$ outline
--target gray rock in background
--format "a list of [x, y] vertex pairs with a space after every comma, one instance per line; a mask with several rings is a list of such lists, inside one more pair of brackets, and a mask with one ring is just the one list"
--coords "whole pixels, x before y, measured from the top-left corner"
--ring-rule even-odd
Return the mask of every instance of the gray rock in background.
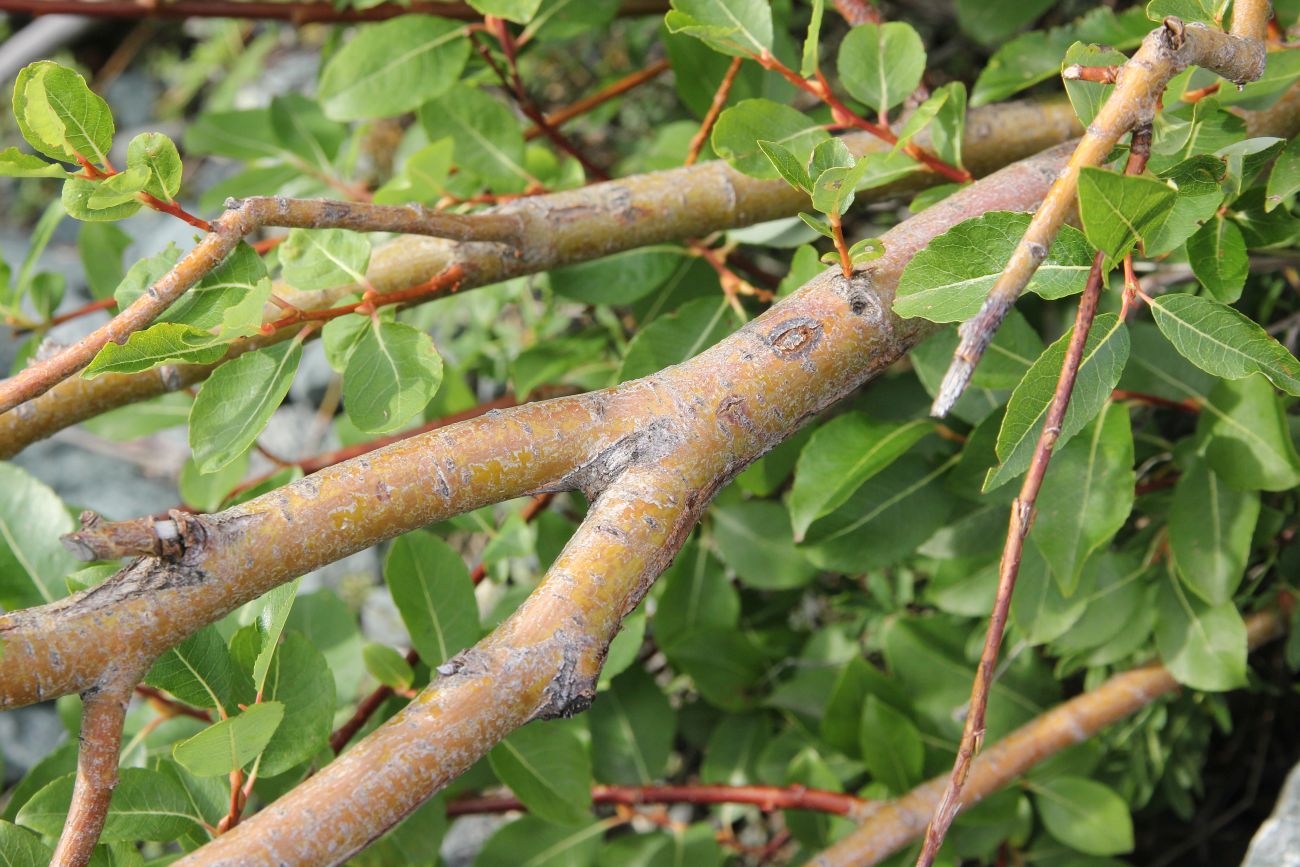
[[1254, 838], [1243, 862], [1243, 867], [1300, 867], [1300, 765], [1296, 765], [1289, 774], [1272, 815], [1261, 825]]

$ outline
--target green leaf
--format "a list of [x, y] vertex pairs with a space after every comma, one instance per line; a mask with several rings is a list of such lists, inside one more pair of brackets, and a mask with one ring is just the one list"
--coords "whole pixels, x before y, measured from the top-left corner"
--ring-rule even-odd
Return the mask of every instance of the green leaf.
[[919, 730], [910, 718], [874, 696], [868, 695], [863, 708], [860, 733], [860, 745], [863, 762], [874, 779], [886, 785], [892, 794], [899, 795], [906, 793], [922, 776], [924, 760], [924, 748]]
[[1078, 183], [1079, 213], [1088, 241], [1105, 253], [1111, 262], [1118, 262], [1141, 241], [1156, 231], [1171, 211], [1176, 194], [1166, 183], [1146, 177], [1122, 175], [1101, 168], [1085, 167], [1080, 174]]
[[952, 95], [952, 87], [946, 86], [937, 90], [910, 114], [898, 133], [898, 139], [893, 148], [893, 152], [898, 152], [935, 119]]
[[52, 862], [54, 852], [50, 847], [46, 846], [36, 834], [8, 822], [0, 821], [0, 861], [7, 867], [23, 867], [29, 865], [48, 864]]
[[1196, 277], [1217, 300], [1225, 304], [1231, 304], [1240, 297], [1249, 269], [1248, 257], [1244, 237], [1235, 223], [1216, 215], [1187, 240], [1188, 260]]
[[936, 94], [947, 91], [948, 99], [942, 104], [931, 127], [931, 145], [937, 155], [946, 162], [960, 167], [964, 165], [962, 147], [964, 139], [968, 98], [965, 84], [959, 81], [947, 84], [937, 90]]
[[618, 374], [619, 382], [651, 375], [666, 367], [689, 359], [715, 344], [733, 331], [736, 323], [725, 300], [713, 297], [695, 299], [671, 314], [659, 317], [647, 326], [639, 330], [630, 342]]
[[778, 174], [792, 186], [806, 192], [811, 190], [812, 184], [804, 165], [788, 148], [774, 142], [763, 140], [759, 140], [755, 143], [772, 164]]
[[862, 176], [871, 163], [865, 157], [859, 164], [850, 167], [836, 166], [821, 172], [814, 181], [812, 193], [812, 204], [815, 209], [827, 214], [843, 215], [847, 211], [854, 201], [856, 189]]
[[106, 102], [91, 90], [82, 76], [73, 70], [50, 61], [40, 61], [29, 65], [19, 72], [14, 86], [13, 109], [21, 133], [33, 148], [51, 158], [76, 164], [78, 155], [102, 168], [106, 166], [114, 130], [114, 121]]
[[1200, 155], [1171, 167], [1162, 176], [1178, 187], [1174, 204], [1167, 218], [1146, 240], [1144, 245], [1147, 256], [1157, 256], [1175, 250], [1197, 231], [1203, 223], [1215, 216], [1225, 197], [1221, 182], [1226, 175], [1227, 167], [1224, 160], [1210, 155]]
[[[1012, 616], [1025, 641], [1034, 646], [1053, 641], [1069, 630], [1083, 615], [1088, 603], [1087, 594], [1074, 592], [1077, 588], [1054, 576], [1038, 547], [1030, 546], [1024, 550], [1011, 607]], [[997, 576], [997, 563], [988, 566], [991, 576]]]
[[257, 618], [257, 628], [262, 640], [261, 648], [256, 657], [251, 672], [254, 689], [259, 693], [263, 692], [271, 664], [275, 656], [279, 642], [296, 597], [301, 579], [296, 579], [290, 582], [277, 586], [262, 597], [262, 606]]
[[50, 178], [55, 177], [67, 177], [69, 172], [61, 166], [49, 163], [34, 155], [23, 153], [16, 147], [9, 147], [0, 152], [0, 177], [15, 177], [19, 178], [32, 177]]
[[[168, 272], [173, 268], [179, 256], [179, 249], [173, 244], [169, 244], [162, 251], [150, 257], [138, 261], [130, 267], [112, 294], [120, 310], [124, 309], [133, 303]], [[182, 297], [180, 304], [186, 303]]]
[[1215, 3], [1204, 0], [1151, 0], [1146, 5], [1146, 14], [1149, 19], [1156, 22], [1163, 22], [1166, 17], [1173, 16], [1180, 18], [1187, 22], [1196, 21], [1216, 28], [1221, 24], [1216, 16]]
[[408, 156], [399, 173], [373, 194], [376, 204], [405, 204], [413, 201], [433, 206], [443, 194], [451, 171], [454, 142], [450, 137], [443, 137]]
[[[1270, 173], [1266, 186], [1265, 211], [1270, 212], [1300, 189], [1300, 135], [1289, 142], [1282, 153], [1278, 156]], [[0, 155], [0, 161], [4, 156]]]
[[1178, 480], [1168, 518], [1169, 545], [1176, 571], [1187, 587], [1212, 606], [1229, 603], [1243, 578], [1260, 509], [1259, 493], [1237, 491], [1224, 483], [1204, 461], [1196, 460]]
[[426, 104], [420, 111], [420, 119], [431, 140], [449, 136], [453, 139], [456, 164], [474, 173], [495, 190], [506, 192], [520, 192], [534, 179], [524, 164], [524, 138], [519, 123], [509, 109], [488, 94], [461, 83], [437, 100]]
[[1113, 855], [1132, 851], [1134, 844], [1132, 819], [1126, 802], [1111, 789], [1095, 781], [1078, 777], [1060, 776], [1032, 787], [1037, 808], [1044, 825], [1052, 836], [1078, 851], [1093, 855]]
[[629, 304], [656, 291], [677, 274], [688, 261], [681, 246], [655, 245], [617, 253], [593, 261], [555, 269], [549, 272], [549, 281], [556, 294], [590, 304]]
[[361, 27], [358, 34], [332, 57], [321, 72], [319, 97], [326, 114], [333, 119], [346, 121], [400, 115], [442, 95], [457, 81], [468, 59], [470, 48], [463, 24], [427, 15], [409, 15]]
[[344, 375], [344, 405], [349, 417], [361, 431], [386, 433], [396, 430], [424, 409], [440, 386], [443, 372], [442, 360], [428, 334], [405, 324], [379, 321], [371, 324], [351, 352]]
[[96, 189], [87, 201], [87, 206], [93, 210], [110, 209], [132, 201], [144, 190], [150, 178], [149, 170], [145, 167], [137, 166], [115, 174], [98, 183]]
[[142, 203], [132, 195], [118, 204], [99, 206], [92, 204], [92, 199], [106, 181], [94, 181], [78, 177], [70, 177], [64, 183], [61, 195], [62, 204], [68, 215], [76, 219], [89, 222], [100, 221], [112, 221], [128, 217], [136, 213], [142, 207]]
[[402, 654], [387, 645], [371, 642], [363, 646], [363, 658], [366, 669], [379, 683], [396, 690], [404, 690], [410, 687], [414, 679], [414, 671]]
[[[312, 640], [295, 629], [287, 629], [274, 652], [262, 690], [264, 700], [283, 704], [289, 724], [277, 728], [263, 752], [258, 769], [263, 776], [273, 777], [300, 765], [327, 747], [332, 730], [336, 699], [334, 676], [317, 642], [326, 653], [354, 654], [349, 661], [358, 657], [356, 644], [346, 641], [336, 643], [338, 636], [313, 635]], [[361, 677], [342, 670], [342, 676], [347, 677], [354, 690]]]
[[527, 867], [590, 867], [593, 863], [608, 827], [606, 822], [591, 822], [575, 827], [555, 825], [539, 817], [526, 815], [499, 828], [487, 841], [473, 862], [473, 867], [520, 867], [522, 853], [528, 853], [526, 860]]
[[801, 547], [810, 561], [820, 568], [858, 574], [868, 569], [890, 563], [913, 552], [945, 522], [954, 503], [938, 479], [952, 467], [955, 458], [935, 468], [916, 457], [904, 456], [870, 478], [835, 511], [810, 525]]
[[1293, 395], [1300, 395], [1300, 361], [1256, 323], [1237, 311], [1214, 300], [1185, 294], [1173, 294], [1154, 298], [1150, 305], [1157, 326], [1181, 354], [1206, 372], [1227, 379], [1240, 379], [1260, 372], [1277, 387]]
[[306, 291], [326, 289], [352, 284], [365, 284], [364, 275], [369, 262], [371, 247], [368, 238], [363, 234], [341, 229], [293, 229], [277, 250], [283, 270], [282, 277], [295, 288]]
[[784, 148], [801, 166], [807, 164], [815, 147], [832, 138], [820, 123], [791, 107], [768, 99], [745, 99], [726, 109], [719, 115], [711, 135], [712, 150], [737, 170], [753, 177], [773, 179], [781, 176], [760, 145], [760, 140]]
[[891, 464], [931, 430], [932, 426], [928, 421], [916, 420], [900, 423], [874, 422], [861, 413], [848, 413], [834, 419], [817, 429], [799, 456], [794, 483], [790, 496], [789, 508], [796, 541], [800, 541], [814, 520], [829, 514], [845, 502], [865, 481]]
[[1254, 375], [1243, 380], [1218, 382], [1203, 402], [1197, 435], [1204, 438], [1206, 458], [1217, 474], [1236, 489], [1282, 491], [1300, 485], [1300, 464], [1282, 404], [1272, 387], [1262, 376]]
[[173, 756], [178, 763], [196, 776], [202, 777], [223, 775], [245, 767], [262, 752], [284, 717], [284, 706], [278, 702], [265, 702], [252, 705], [237, 715], [219, 721], [191, 737], [173, 745]]
[[301, 343], [295, 339], [261, 350], [245, 353], [219, 367], [203, 385], [191, 411], [189, 441], [200, 471], [206, 473], [214, 472], [232, 461], [252, 445], [288, 392], [302, 355]]
[[[171, 841], [191, 832], [200, 831], [193, 808], [183, 788], [172, 777], [154, 770], [128, 767], [120, 770], [118, 784], [113, 792], [108, 813], [99, 840], [105, 842]], [[68, 775], [49, 784], [24, 805], [15, 819], [18, 823], [48, 836], [58, 836], [68, 813], [75, 775]]]
[[926, 68], [926, 51], [920, 36], [908, 23], [890, 22], [883, 24], [863, 24], [853, 28], [843, 40], [838, 53], [838, 72], [843, 85], [853, 97], [881, 114], [904, 101], [917, 87]]
[[717, 503], [711, 511], [718, 553], [723, 562], [734, 570], [744, 584], [758, 589], [777, 590], [803, 586], [811, 580], [817, 571], [793, 545], [788, 514], [778, 503], [768, 500], [742, 500]]
[[664, 693], [643, 669], [635, 667], [614, 678], [609, 689], [599, 694], [589, 712], [592, 740], [593, 767], [596, 779], [605, 784], [647, 785], [663, 777], [673, 746], [677, 725], [676, 716]]
[[271, 283], [263, 258], [248, 244], [241, 242], [220, 264], [170, 306], [162, 318], [169, 322], [181, 322], [207, 331], [221, 326], [221, 335], [227, 340], [257, 331], [262, 321], [264, 304], [270, 299]]
[[698, 38], [720, 53], [743, 57], [761, 54], [773, 46], [773, 28], [771, 11], [766, 0], [671, 0], [672, 10], [664, 17], [668, 30], [673, 33], [682, 33]]
[[112, 297], [115, 288], [121, 281], [125, 273], [122, 264], [123, 255], [133, 239], [114, 224], [94, 222], [81, 225], [78, 235], [78, 250], [91, 294], [96, 300]]
[[209, 364], [220, 360], [229, 348], [219, 337], [189, 325], [162, 322], [131, 334], [125, 344], [107, 343], [94, 358], [82, 373], [83, 378], [92, 379], [107, 373], [135, 373], [166, 364]]
[[[964, 221], [933, 240], [909, 261], [900, 279], [893, 307], [895, 313], [906, 318], [918, 317], [937, 322], [964, 321], [977, 313], [1029, 224], [1032, 215], [1026, 213], [995, 211]], [[1082, 292], [1091, 268], [1093, 253], [1082, 233], [1065, 225], [1051, 247], [1048, 255], [1029, 282], [1026, 289], [1049, 300]]]
[[1161, 659], [1172, 675], [1181, 683], [1192, 688], [1209, 691], [1222, 691], [1244, 686], [1246, 682], [1247, 637], [1245, 625], [1239, 612], [1231, 601], [1215, 606], [1210, 606], [1188, 593], [1177, 579], [1170, 575], [1160, 585], [1157, 607], [1156, 640]]
[[855, 266], [860, 266], [880, 258], [885, 254], [885, 248], [882, 240], [878, 238], [865, 238], [856, 242], [849, 247], [848, 253], [851, 263]]
[[595, 367], [605, 368], [607, 364], [602, 358], [607, 342], [605, 335], [581, 335], [549, 340], [524, 349], [513, 360], [510, 373], [516, 395], [528, 396], [539, 386], [549, 383], [569, 381], [581, 381], [581, 377]]
[[402, 535], [392, 543], [384, 561], [384, 577], [414, 646], [428, 666], [435, 667], [476, 641], [480, 634], [478, 610], [469, 573], [461, 557], [442, 540], [428, 533], [418, 531]]
[[[998, 436], [996, 453], [1002, 464], [988, 473], [983, 490], [989, 491], [1020, 475], [1028, 468], [1041, 431], [1050, 401], [1055, 390], [1069, 340], [1073, 332], [1073, 328], [1044, 351], [1012, 394]], [[1093, 419], [1102, 408], [1119, 379], [1129, 355], [1129, 337], [1123, 322], [1115, 314], [1102, 314], [1096, 317], [1086, 342], [1071, 400], [1065, 414], [1057, 444], [1059, 449]]]
[[127, 160], [128, 167], [132, 169], [140, 168], [148, 173], [148, 180], [144, 188], [146, 192], [168, 202], [172, 201], [180, 189], [183, 171], [182, 162], [174, 142], [163, 133], [141, 133], [133, 138], [128, 147]]
[[689, 540], [678, 553], [672, 565], [660, 579], [665, 588], [658, 602], [653, 622], [655, 637], [661, 647], [670, 645], [683, 636], [718, 629], [732, 629], [739, 623], [740, 597], [728, 579], [723, 567], [711, 554], [707, 546]]
[[819, 46], [820, 34], [824, 12], [825, 0], [812, 0], [812, 8], [808, 27], [801, 55], [800, 74], [805, 78], [810, 78], [819, 70], [820, 60]]
[[557, 720], [546, 722], [534, 722], [516, 731], [490, 751], [489, 761], [494, 772], [528, 808], [535, 816], [560, 825], [578, 825], [588, 821], [591, 802], [592, 771], [587, 751], [578, 733], [575, 720]]
[[77, 568], [77, 562], [59, 542], [60, 535], [73, 531], [74, 523], [66, 508], [54, 491], [15, 464], [0, 461], [0, 607], [9, 611], [51, 602], [66, 595], [63, 580], [65, 575]]
[[1088, 558], [1116, 534], [1126, 522], [1134, 500], [1134, 442], [1127, 409], [1123, 404], [1108, 403], [1088, 432], [1055, 451], [1036, 504], [1036, 513], [1029, 539], [1043, 556], [1065, 596], [1073, 596]]
[[200, 473], [192, 458], [186, 460], [178, 481], [178, 487], [183, 503], [204, 512], [218, 511], [225, 497], [245, 478], [248, 467], [247, 452], [218, 472], [206, 475]]
[[1215, 98], [1204, 98], [1192, 105], [1159, 113], [1156, 120], [1155, 133], [1149, 167], [1151, 171], [1163, 175], [1175, 165], [1198, 155], [1212, 154], [1243, 139], [1245, 134], [1245, 123], [1241, 118], [1222, 110]]
[[226, 708], [231, 705], [236, 675], [236, 671], [225, 643], [214, 627], [206, 627], [162, 654], [145, 677], [145, 683], [168, 692], [185, 703], [205, 708]]
[[519, 24], [527, 24], [533, 18], [541, 4], [541, 0], [470, 0], [470, 5], [483, 15], [491, 15], [504, 18]]

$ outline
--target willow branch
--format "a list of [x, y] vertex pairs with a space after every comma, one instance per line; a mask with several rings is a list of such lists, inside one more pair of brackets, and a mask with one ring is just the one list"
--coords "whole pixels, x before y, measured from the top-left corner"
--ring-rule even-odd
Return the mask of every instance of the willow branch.
[[[667, 59], [662, 58], [636, 71], [565, 107], [547, 114], [544, 119], [549, 126], [556, 128], [657, 77], [671, 68]], [[543, 135], [542, 129], [535, 125], [525, 130], [524, 137], [530, 141]]]
[[83, 692], [83, 712], [80, 732], [77, 768], [70, 808], [51, 863], [67, 867], [80, 867], [88, 863], [106, 820], [113, 791], [118, 783], [119, 750], [126, 708], [140, 672], [130, 672], [102, 685], [95, 686]]
[[1135, 128], [1152, 123], [1169, 80], [1191, 65], [1198, 65], [1240, 85], [1258, 79], [1265, 69], [1265, 48], [1262, 37], [1269, 14], [1267, 0], [1252, 0], [1234, 5], [1232, 34], [1197, 23], [1187, 24], [1172, 16], [1147, 36], [1138, 51], [1118, 71], [1115, 87], [1089, 126], [1073, 157], [1034, 217], [978, 313], [960, 327], [961, 340], [931, 409], [936, 417], [943, 417], [959, 398], [995, 332], [1045, 257], [1061, 226], [1075, 213], [1078, 177], [1083, 168], [1100, 164], [1124, 135]]
[[226, 200], [227, 211], [212, 226], [212, 231], [168, 272], [137, 299], [100, 328], [50, 358], [36, 362], [0, 384], [0, 415], [41, 395], [86, 366], [107, 343], [123, 343], [133, 333], [145, 327], [226, 258], [244, 237], [262, 227], [329, 228], [425, 235], [459, 241], [512, 242], [518, 240], [522, 227], [518, 219], [506, 214], [460, 215], [443, 213], [418, 206], [385, 206], [361, 203], [276, 197], [258, 197]]
[[[969, 807], [1004, 788], [1038, 764], [1069, 747], [1087, 740], [1106, 726], [1124, 718], [1178, 688], [1177, 680], [1162, 665], [1152, 664], [1115, 675], [1096, 688], [1063, 703], [1009, 734], [974, 760], [959, 806]], [[948, 783], [947, 775], [934, 778], [901, 797], [880, 805], [857, 829], [810, 861], [810, 867], [871, 867], [920, 838]], [[1285, 617], [1273, 609], [1251, 615], [1246, 621], [1249, 646], [1252, 650], [1284, 634]]]
[[[631, 786], [599, 785], [592, 788], [593, 804], [631, 806], [654, 804], [693, 804], [697, 805], [742, 804], [754, 806], [765, 812], [784, 810], [808, 810], [860, 820], [867, 817], [875, 808], [876, 803], [850, 794], [800, 786], [718, 785], [696, 784]], [[480, 814], [491, 814], [528, 810], [525, 805], [512, 795], [458, 798], [447, 803], [447, 816], [452, 817]]]
[[[374, 251], [366, 279], [381, 293], [414, 287], [454, 266], [462, 268], [461, 291], [645, 246], [709, 234], [795, 214], [808, 206], [807, 196], [781, 180], [761, 180], [738, 173], [719, 160], [674, 170], [632, 176], [575, 190], [517, 200], [471, 218], [494, 215], [522, 221], [516, 255], [503, 255], [499, 244], [453, 243], [433, 238], [405, 237]], [[171, 365], [135, 374], [107, 374], [92, 380], [71, 377], [40, 397], [0, 415], [0, 458], [11, 457], [32, 442], [102, 412], [201, 382], [215, 366]], [[1077, 135], [1079, 125], [1069, 104], [1019, 102], [971, 110], [964, 149], [968, 167], [982, 175]], [[861, 199], [878, 200], [921, 188], [938, 180], [930, 173], [917, 172], [895, 184], [861, 193]], [[301, 300], [277, 286], [294, 304], [305, 309], [328, 305], [339, 296], [328, 292], [304, 293]], [[852, 134], [843, 139], [856, 156], [888, 148], [868, 135]]]
[[[987, 704], [1021, 561], [1024, 544], [1032, 525], [1036, 501], [1064, 421], [1098, 305], [1104, 273], [1105, 253], [1097, 251], [1079, 305], [1056, 385], [1021, 490], [1011, 506], [1008, 530], [999, 568], [999, 581], [984, 644], [974, 680], [970, 703], [949, 784], [926, 833], [924, 845], [916, 867], [931, 867], [958, 809], [960, 794], [973, 759], [984, 739]], [[1139, 175], [1144, 171], [1150, 152], [1152, 128], [1145, 125], [1134, 131], [1126, 174]]]

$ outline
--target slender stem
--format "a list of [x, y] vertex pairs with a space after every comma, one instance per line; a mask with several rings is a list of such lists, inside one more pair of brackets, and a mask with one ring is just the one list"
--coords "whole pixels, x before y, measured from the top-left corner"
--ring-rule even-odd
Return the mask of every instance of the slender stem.
[[703, 147], [708, 138], [717, 119], [725, 105], [744, 58], [738, 56], [733, 58], [714, 95], [710, 106], [698, 130], [692, 138], [684, 164], [691, 165], [696, 162]]
[[71, 804], [52, 861], [65, 867], [81, 867], [89, 862], [107, 816], [113, 791], [118, 781], [119, 750], [126, 709], [134, 681], [133, 676], [112, 684], [93, 688], [83, 693], [83, 710], [76, 775]]
[[326, 321], [355, 312], [370, 314], [378, 307], [415, 301], [427, 300], [457, 291], [465, 272], [457, 265], [452, 265], [440, 274], [420, 284], [406, 289], [385, 293], [368, 290], [361, 301], [322, 310], [305, 310], [296, 308], [283, 318], [262, 326], [262, 333], [269, 335], [302, 321]]
[[[585, 114], [641, 85], [654, 79], [671, 68], [667, 59], [660, 59], [639, 70], [602, 88], [595, 93], [578, 100], [566, 107], [550, 113], [545, 116], [546, 123], [553, 128], [557, 128], [575, 118]], [[528, 128], [524, 134], [526, 140], [533, 140], [543, 135], [542, 127], [535, 125]]]
[[152, 687], [141, 684], [137, 684], [134, 690], [136, 694], [146, 699], [166, 716], [173, 716], [182, 715], [207, 722], [211, 722], [211, 716], [208, 711], [179, 701]]
[[[849, 794], [799, 786], [683, 784], [634, 786], [598, 785], [592, 788], [592, 802], [599, 805], [637, 806], [651, 804], [745, 804], [755, 806], [765, 812], [784, 810], [805, 810], [850, 817], [860, 816], [869, 812], [874, 802]], [[462, 797], [447, 802], [448, 817], [523, 811], [528, 808], [511, 795]]]
[[842, 218], [840, 214], [832, 212], [827, 214], [832, 233], [832, 237], [836, 250], [839, 255], [842, 272], [846, 279], [852, 277], [853, 267], [847, 244], [843, 233]]
[[26, 334], [36, 330], [47, 329], [101, 310], [106, 310], [116, 306], [116, 298], [108, 298], [100, 299], [68, 312], [54, 317], [45, 322], [30, 326], [26, 326], [15, 329], [15, 335], [21, 335]]
[[881, 15], [877, 7], [868, 0], [834, 0], [835, 7], [841, 15], [850, 26], [856, 26], [867, 23], [880, 23]]
[[[207, 17], [282, 20], [297, 25], [313, 23], [347, 23], [385, 20], [399, 15], [422, 14], [464, 20], [478, 20], [481, 14], [468, 3], [454, 2], [386, 2], [370, 8], [342, 8], [336, 3], [325, 0], [299, 0], [295, 2], [276, 2], [269, 0], [168, 0], [159, 3], [153, 0], [0, 0], [0, 11], [30, 15], [65, 14], [120, 18], [184, 18]], [[620, 9], [620, 15], [631, 16], [661, 13], [667, 6], [662, 0], [625, 0]]]

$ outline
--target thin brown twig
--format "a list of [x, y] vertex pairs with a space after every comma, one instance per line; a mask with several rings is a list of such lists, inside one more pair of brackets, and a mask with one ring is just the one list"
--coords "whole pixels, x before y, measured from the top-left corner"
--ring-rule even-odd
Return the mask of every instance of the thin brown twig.
[[[246, 0], [76, 0], [0, 0], [0, 11], [28, 15], [67, 14], [119, 18], [181, 18], [210, 17], [281, 20], [297, 25], [316, 23], [354, 23], [385, 20], [401, 15], [422, 14], [462, 20], [478, 20], [481, 13], [466, 2], [387, 2], [368, 8], [347, 8], [326, 0], [300, 0], [296, 2], [282, 2]], [[661, 0], [625, 0], [619, 11], [619, 15], [632, 16], [661, 13], [667, 5]]]
[[738, 56], [733, 59], [714, 94], [711, 104], [699, 128], [690, 142], [684, 165], [691, 165], [696, 162], [703, 147], [709, 136], [716, 121], [727, 101], [734, 82], [745, 58]]
[[[553, 128], [558, 128], [569, 121], [587, 113], [609, 101], [657, 77], [672, 67], [665, 57], [618, 80], [590, 95], [578, 100], [566, 107], [546, 114], [545, 119], [547, 124]], [[525, 140], [532, 140], [544, 135], [541, 127], [533, 124], [524, 133]]]
[[211, 716], [208, 711], [179, 701], [157, 689], [143, 684], [139, 684], [134, 687], [134, 692], [145, 699], [165, 716], [171, 716], [184, 715], [207, 722], [211, 722]]
[[1073, 80], [1107, 84], [1115, 84], [1121, 67], [1117, 65], [1099, 66], [1084, 66], [1077, 64], [1073, 64], [1062, 70], [1061, 76], [1065, 81]]
[[106, 310], [116, 306], [116, 298], [109, 297], [91, 302], [83, 306], [51, 318], [45, 322], [30, 326], [19, 327], [14, 330], [15, 336], [21, 336], [37, 330], [50, 328], [102, 310]]
[[[1017, 498], [1012, 503], [1008, 530], [1000, 565], [998, 587], [979, 664], [977, 668], [962, 736], [948, 785], [926, 832], [924, 844], [916, 867], [931, 867], [961, 804], [960, 795], [974, 757], [979, 751], [985, 734], [985, 713], [1026, 538], [1031, 528], [1036, 501], [1064, 421], [1100, 297], [1106, 254], [1099, 250], [1096, 254], [1078, 308], [1058, 379], [1029, 467]], [[1138, 175], [1143, 172], [1150, 154], [1151, 126], [1145, 125], [1134, 132], [1125, 174]]]
[[867, 0], [834, 0], [835, 8], [850, 26], [857, 26], [867, 23], [878, 23], [882, 20], [880, 11], [875, 5]]

